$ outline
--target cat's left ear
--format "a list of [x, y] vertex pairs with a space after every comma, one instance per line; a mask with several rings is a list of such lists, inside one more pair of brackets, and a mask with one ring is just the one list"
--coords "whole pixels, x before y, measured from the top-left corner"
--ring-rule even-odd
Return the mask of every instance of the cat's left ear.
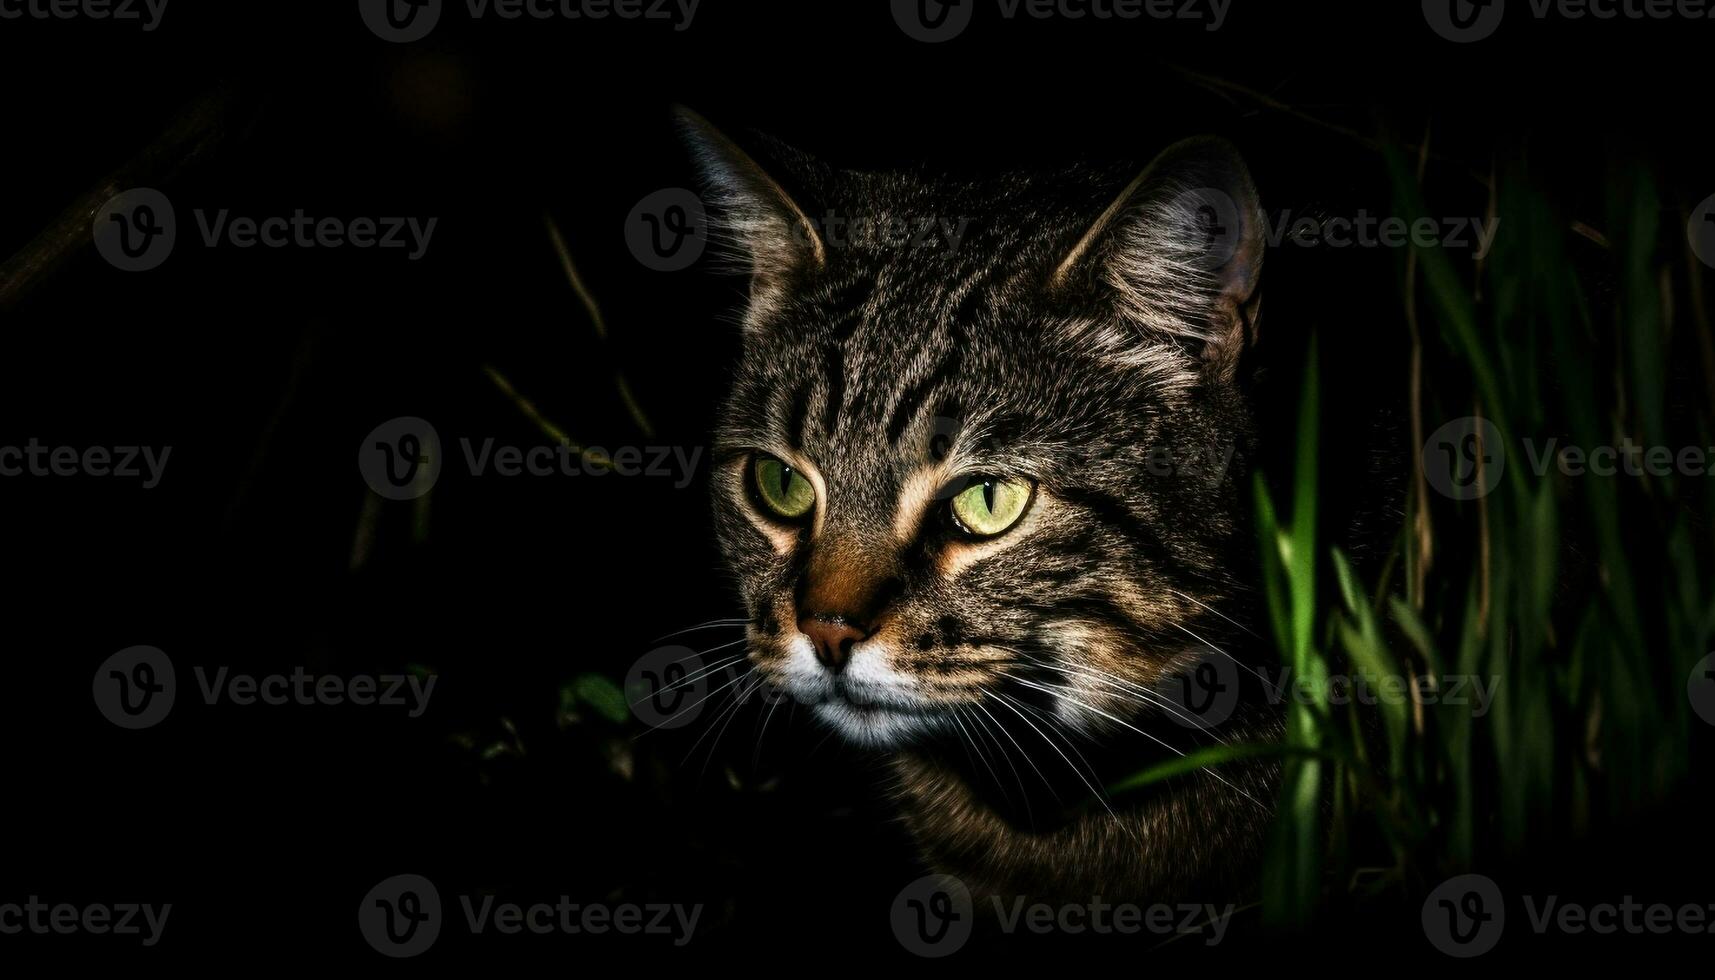
[[826, 264], [826, 247], [816, 227], [783, 184], [733, 141], [698, 114], [681, 106], [674, 110], [681, 136], [697, 161], [718, 216], [717, 226], [737, 247], [752, 276], [752, 312], [797, 280]]
[[1098, 286], [1115, 307], [1115, 314], [1148, 332], [1169, 336], [1196, 350], [1211, 373], [1227, 381], [1235, 376], [1241, 354], [1253, 342], [1260, 313], [1265, 222], [1250, 174], [1236, 148], [1220, 138], [1200, 137], [1177, 143], [1161, 153], [1105, 210], [1052, 273], [1052, 284], [1059, 288]]

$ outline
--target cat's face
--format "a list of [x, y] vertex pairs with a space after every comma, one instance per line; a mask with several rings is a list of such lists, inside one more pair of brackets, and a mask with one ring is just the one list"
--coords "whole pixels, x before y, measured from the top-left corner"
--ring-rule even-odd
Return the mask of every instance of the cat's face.
[[[1134, 253], [1183, 232], [1184, 185], [1156, 175], [1124, 190], [1121, 208], [1103, 210], [1122, 182], [1084, 173], [1082, 183], [1010, 180], [993, 185], [937, 188], [899, 176], [802, 175], [819, 207], [850, 215], [966, 223], [959, 248], [826, 242], [791, 195], [717, 134], [696, 130], [753, 270], [744, 349], [719, 434], [715, 503], [721, 542], [747, 602], [749, 658], [761, 674], [855, 742], [891, 747], [928, 732], [970, 725], [1064, 723], [1095, 730], [1137, 715], [1140, 696], [1182, 667], [1197, 641], [1184, 631], [1221, 600], [1248, 447], [1248, 424], [1231, 376], [1247, 318], [1254, 315], [1259, 249], [1246, 232], [1228, 257], [1191, 262], [1170, 243], [1155, 257]], [[1154, 296], [1125, 291], [1107, 280], [1122, 274], [1172, 278]], [[1256, 211], [1241, 167], [1235, 192], [1242, 229]], [[1224, 144], [1197, 144], [1185, 165], [1221, 163]]]

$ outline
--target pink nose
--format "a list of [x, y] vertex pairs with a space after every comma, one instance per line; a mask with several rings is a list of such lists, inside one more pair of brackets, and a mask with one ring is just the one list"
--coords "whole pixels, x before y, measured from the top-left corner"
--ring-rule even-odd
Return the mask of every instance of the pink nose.
[[850, 659], [852, 646], [866, 637], [866, 633], [841, 616], [816, 615], [801, 618], [798, 624], [799, 630], [810, 638], [818, 658], [831, 673], [839, 673]]

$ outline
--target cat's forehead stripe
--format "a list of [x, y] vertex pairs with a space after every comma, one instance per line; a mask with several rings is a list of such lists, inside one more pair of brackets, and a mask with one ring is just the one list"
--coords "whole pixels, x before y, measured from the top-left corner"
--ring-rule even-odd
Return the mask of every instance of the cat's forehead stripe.
[[957, 346], [943, 352], [932, 368], [919, 380], [901, 391], [886, 429], [886, 437], [889, 444], [898, 448], [901, 439], [909, 424], [919, 416], [924, 407], [960, 366], [961, 358]]

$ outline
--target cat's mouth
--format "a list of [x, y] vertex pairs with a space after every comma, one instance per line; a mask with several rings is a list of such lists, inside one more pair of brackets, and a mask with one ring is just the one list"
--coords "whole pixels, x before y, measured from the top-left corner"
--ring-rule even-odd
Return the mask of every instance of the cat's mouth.
[[852, 683], [840, 678], [834, 678], [824, 696], [818, 699], [818, 703], [835, 705], [861, 716], [895, 715], [911, 717], [927, 717], [937, 713], [934, 705], [923, 703], [913, 697], [906, 697], [894, 692], [875, 689], [872, 685]]
[[776, 652], [766, 647], [759, 666], [770, 681], [849, 742], [876, 747], [896, 747], [948, 726], [960, 703], [977, 699], [971, 690], [954, 691], [925, 686], [922, 678], [895, 669], [886, 650], [872, 642], [855, 646], [850, 661], [837, 671], [818, 661], [808, 638], [799, 637]]
[[829, 698], [813, 705], [814, 712], [823, 722], [833, 727], [852, 742], [873, 747], [886, 748], [895, 747], [934, 728], [938, 724], [939, 712], [922, 708], [900, 706], [896, 704]]

